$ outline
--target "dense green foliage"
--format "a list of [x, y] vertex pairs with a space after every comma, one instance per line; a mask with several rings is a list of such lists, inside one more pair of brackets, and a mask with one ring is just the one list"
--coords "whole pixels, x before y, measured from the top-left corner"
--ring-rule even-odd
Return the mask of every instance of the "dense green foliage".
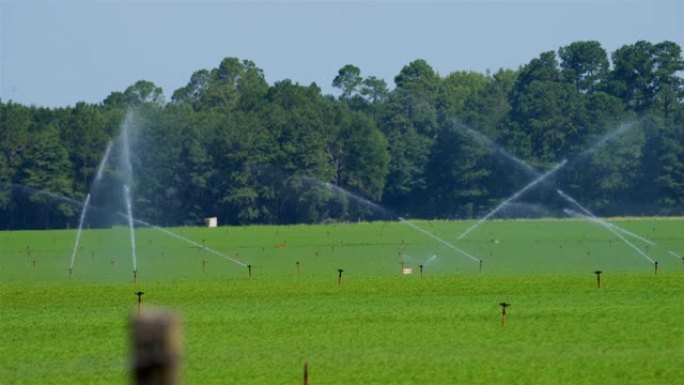
[[[76, 231], [0, 231], [0, 384], [127, 384], [128, 348], [126, 322], [136, 303], [135, 291], [144, 290], [143, 305], [171, 307], [181, 314], [185, 330], [184, 377], [189, 384], [252, 384], [301, 383], [302, 365], [308, 361], [312, 383], [439, 384], [457, 383], [632, 384], [679, 383], [684, 357], [683, 262], [667, 251], [683, 254], [682, 220], [624, 219], [611, 222], [653, 240], [656, 247], [628, 238], [662, 264], [658, 274], [633, 250], [606, 230], [588, 221], [519, 220], [487, 222], [459, 246], [486, 260], [481, 274], [473, 262], [400, 222], [346, 224], [167, 229], [255, 266], [252, 279], [245, 268], [153, 229], [138, 229], [139, 285], [131, 283], [130, 256], [125, 229], [85, 230], [72, 279], [66, 272]], [[420, 221], [416, 224], [449, 239], [473, 222]], [[400, 260], [410, 267], [425, 264], [425, 277], [400, 275]], [[506, 331], [501, 328], [500, 301], [511, 303]], [[594, 269], [603, 269], [603, 288], [597, 290]], [[337, 268], [345, 268], [342, 286], [337, 283]]]
[[[227, 57], [215, 69], [195, 71], [186, 86], [175, 91], [167, 103], [160, 88], [148, 81], [139, 81], [122, 92], [114, 92], [101, 103], [51, 109], [31, 107], [0, 101], [0, 223], [7, 228], [59, 228], [76, 225], [79, 208], [37, 192], [44, 191], [81, 201], [91, 189], [97, 166], [109, 141], [117, 139], [126, 111], [134, 111], [133, 129], [134, 207], [138, 217], [163, 225], [199, 224], [203, 217], [218, 215], [222, 223], [303, 223], [378, 217], [376, 213], [330, 194], [322, 182], [332, 183], [371, 199], [403, 215], [432, 218], [473, 218], [481, 215], [534, 178], [527, 169], [505, 157], [504, 148], [542, 172], [566, 158], [568, 163], [547, 186], [547, 191], [531, 191], [527, 199], [553, 207], [559, 205], [545, 198], [558, 185], [599, 215], [680, 215], [684, 208], [684, 66], [680, 47], [672, 42], [652, 43], [641, 41], [617, 49], [610, 57], [597, 41], [578, 41], [554, 51], [544, 52], [516, 70], [504, 69], [488, 74], [460, 71], [441, 76], [424, 59], [408, 63], [394, 79], [394, 89], [374, 76], [363, 77], [360, 67], [345, 64], [332, 81], [340, 97], [324, 95], [316, 84], [305, 86], [285, 80], [268, 85], [262, 70], [250, 61]], [[100, 207], [120, 200], [116, 167], [111, 165], [100, 192], [92, 197]], [[487, 135], [495, 145], [472, 134], [473, 130]]]

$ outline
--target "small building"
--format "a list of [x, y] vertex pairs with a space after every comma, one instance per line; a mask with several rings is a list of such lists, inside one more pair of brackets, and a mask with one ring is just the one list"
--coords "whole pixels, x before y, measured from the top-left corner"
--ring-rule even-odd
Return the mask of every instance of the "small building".
[[207, 217], [209, 218], [205, 218], [205, 221], [206, 227], [213, 228], [217, 227], [218, 225], [218, 218], [216, 217]]

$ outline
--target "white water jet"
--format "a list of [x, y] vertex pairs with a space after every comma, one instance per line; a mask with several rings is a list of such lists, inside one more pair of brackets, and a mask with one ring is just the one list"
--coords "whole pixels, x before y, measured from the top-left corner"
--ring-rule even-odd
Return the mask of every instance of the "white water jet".
[[77, 232], [74, 246], [70, 264], [68, 270], [71, 273], [73, 269], [78, 248], [82, 231], [84, 220], [85, 219], [91, 195], [87, 193], [87, 195], [82, 208], [79, 220], [79, 224]]
[[161, 227], [156, 226], [141, 220], [135, 218], [135, 222], [162, 232], [170, 236], [207, 251], [213, 254], [221, 257], [227, 260], [237, 264], [243, 267], [247, 267], [247, 264], [226, 255], [196, 242], [167, 230]]
[[367, 199], [340, 187], [330, 183], [320, 181], [317, 179], [309, 177], [304, 177], [305, 180], [322, 184], [328, 188], [351, 198], [368, 206], [369, 207], [384, 213], [397, 218], [403, 223], [415, 230], [437, 241], [458, 252], [474, 261], [479, 263], [480, 259], [475, 257], [461, 249], [419, 226], [414, 224], [400, 216], [393, 215], [390, 211]]
[[632, 122], [623, 123], [616, 129], [607, 133], [592, 146], [588, 149], [580, 153], [576, 158], [581, 158], [592, 154], [607, 143], [618, 138], [636, 126], [637, 121], [630, 121]]
[[628, 240], [608, 223], [598, 218], [582, 214], [569, 209], [564, 209], [565, 213], [571, 216], [585, 219], [598, 224], [602, 226], [612, 233], [633, 249], [643, 257], [654, 264], [657, 263], [640, 249]]
[[461, 240], [472, 231], [507, 205], [518, 198], [526, 192], [552, 175], [562, 168], [567, 162], [567, 160], [563, 160], [545, 173], [541, 175], [507, 199], [502, 202], [487, 214], [463, 232], [457, 237], [457, 240]]
[[103, 175], [104, 168], [108, 161], [113, 143], [109, 141], [104, 155], [99, 164], [98, 167], [95, 179], [91, 188], [91, 193], [93, 189], [97, 184], [98, 184], [101, 179]]
[[127, 217], [129, 228], [131, 247], [132, 259], [133, 271], [134, 275], [137, 274], [137, 262], [136, 247], [134, 225], [130, 190], [127, 184], [123, 186], [126, 207], [127, 211]]
[[95, 178], [91, 187], [91, 193], [88, 193], [84, 202], [81, 208], [81, 211], [77, 233], [70, 264], [68, 270], [71, 273], [73, 269], [77, 252], [79, 245], [84, 222], [89, 206], [92, 191], [93, 191], [102, 178], [104, 168], [108, 161], [111, 152], [112, 142], [109, 141], [104, 154], [98, 166]]
[[448, 242], [428, 231], [419, 226], [414, 224], [407, 220], [401, 217], [398, 217], [399, 220], [412, 228], [417, 231], [433, 239], [458, 252], [467, 257], [475, 262], [479, 263], [481, 260], [477, 258], [463, 250]]
[[669, 254], [675, 257], [676, 258], [683, 260], [684, 260], [684, 257], [683, 257], [680, 255], [671, 250], [669, 250]]
[[[604, 224], [611, 227], [616, 230], [626, 235], [628, 235], [637, 239], [652, 246], [656, 246], [655, 242], [640, 236], [617, 225], [604, 221], [603, 222]], [[591, 212], [580, 204], [574, 199], [559, 189], [556, 189], [557, 193], [567, 201], [574, 205], [579, 209], [585, 214], [590, 217], [599, 220], [601, 220]]]
[[499, 145], [495, 143], [492, 139], [482, 133], [475, 130], [463, 124], [457, 123], [455, 125], [466, 133], [485, 146], [502, 155], [509, 160], [517, 164], [518, 165], [530, 174], [536, 176], [540, 173], [527, 163], [516, 156], [509, 152]]

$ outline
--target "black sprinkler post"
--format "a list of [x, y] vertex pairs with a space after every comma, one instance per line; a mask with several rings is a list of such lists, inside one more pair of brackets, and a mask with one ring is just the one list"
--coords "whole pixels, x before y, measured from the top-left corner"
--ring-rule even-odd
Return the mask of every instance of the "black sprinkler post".
[[252, 266], [250, 263], [248, 266], [247, 264], [248, 272], [248, 277], [250, 277], [251, 279], [252, 275]]
[[137, 276], [137, 270], [134, 270], [133, 273], [133, 278], [134, 284], [137, 284], [138, 281]]
[[304, 371], [303, 375], [304, 385], [308, 385], [309, 384], [308, 377], [308, 362], [305, 362], [304, 365]]
[[338, 272], [338, 286], [341, 286], [342, 276], [342, 274], [344, 270], [343, 269], [339, 269], [337, 270]]
[[507, 314], [506, 310], [510, 305], [510, 304], [505, 302], [501, 302], [500, 305], [502, 308], [502, 328], [505, 329], [507, 324]]
[[601, 276], [602, 272], [601, 270], [597, 270], [593, 273], [596, 274], [597, 280], [597, 288], [600, 289], [601, 287]]
[[71, 267], [68, 268], [69, 278], [72, 278], [72, 274], [73, 272]]
[[145, 293], [139, 290], [138, 292], [134, 293], [135, 294], [136, 294], [138, 298], [137, 307], [137, 313], [139, 317], [141, 309], [142, 295]]
[[480, 274], [482, 272], [483, 264], [483, 260], [479, 260], [479, 270]]
[[654, 263], [654, 267], [655, 273], [657, 276], [658, 270], [658, 261], [655, 261]]
[[419, 265], [420, 277], [421, 278], [423, 278], [423, 271], [424, 265], [420, 264], [422, 265]]
[[296, 263], [297, 274], [299, 275], [300, 273], [300, 263], [298, 260]]

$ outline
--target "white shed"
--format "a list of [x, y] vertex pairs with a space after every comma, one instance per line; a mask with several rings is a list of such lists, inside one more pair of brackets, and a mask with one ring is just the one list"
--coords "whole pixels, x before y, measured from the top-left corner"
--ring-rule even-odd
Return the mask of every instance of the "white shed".
[[216, 217], [207, 217], [209, 218], [205, 218], [205, 222], [206, 226], [210, 228], [214, 228], [218, 226], [218, 218]]

